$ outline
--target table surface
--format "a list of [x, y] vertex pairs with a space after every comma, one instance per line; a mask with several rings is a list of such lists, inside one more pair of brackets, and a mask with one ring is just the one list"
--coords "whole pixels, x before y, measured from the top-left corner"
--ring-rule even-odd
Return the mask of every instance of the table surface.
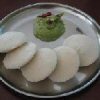
[[[0, 19], [1, 19], [8, 14], [16, 9], [20, 8], [21, 7], [29, 4], [36, 3], [41, 1], [42, 2], [56, 2], [70, 5], [71, 6], [75, 7], [79, 9], [80, 9], [85, 12], [91, 16], [100, 24], [100, 0], [94, 0], [96, 1], [92, 0], [0, 0]], [[66, 97], [60, 98], [55, 100], [100, 100], [100, 77], [98, 77], [98, 79], [91, 85], [79, 93]], [[26, 97], [17, 93], [13, 91], [7, 87], [1, 82], [0, 83], [0, 100], [37, 100], [36, 98], [32, 98]]]

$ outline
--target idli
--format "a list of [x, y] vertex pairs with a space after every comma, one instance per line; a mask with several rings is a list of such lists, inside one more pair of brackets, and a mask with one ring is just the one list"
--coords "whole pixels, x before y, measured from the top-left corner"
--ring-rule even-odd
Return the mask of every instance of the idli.
[[0, 51], [1, 53], [5, 53], [10, 51], [20, 46], [26, 42], [26, 35], [25, 37], [24, 33], [20, 32], [7, 32], [1, 35], [0, 36]]
[[36, 52], [37, 51], [36, 46], [34, 43], [28, 42], [30, 43], [27, 43], [16, 49], [6, 54], [6, 55], [3, 61], [4, 65], [7, 69], [19, 69], [21, 67], [26, 64], [32, 59]]
[[45, 79], [53, 72], [56, 67], [57, 62], [57, 58], [56, 54], [54, 50], [49, 48], [43, 48], [39, 49], [36, 55], [31, 61], [31, 62], [26, 65], [26, 66], [21, 68], [22, 74], [28, 81], [33, 82], [38, 82]]
[[79, 68], [80, 63], [78, 54], [77, 53], [74, 49], [68, 47], [62, 46], [58, 46], [60, 47], [55, 48], [55, 50], [57, 54], [58, 61], [57, 66], [55, 70], [50, 76], [49, 78], [54, 82], [65, 82], [70, 79], [74, 77], [77, 72]]
[[69, 37], [66, 39], [65, 40], [63, 44], [64, 46], [68, 46], [74, 49], [78, 52], [80, 60], [80, 66], [88, 66], [93, 63], [95, 62], [99, 55], [99, 51], [97, 43], [89, 37], [85, 35], [77, 34], [78, 35], [73, 35]]

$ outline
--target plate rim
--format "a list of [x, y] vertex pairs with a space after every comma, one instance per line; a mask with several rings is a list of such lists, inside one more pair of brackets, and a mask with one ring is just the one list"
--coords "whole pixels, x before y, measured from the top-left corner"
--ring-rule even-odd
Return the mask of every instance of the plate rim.
[[[100, 74], [100, 68], [99, 68], [95, 75], [90, 79], [89, 80], [89, 81], [84, 83], [84, 85], [80, 86], [80, 87], [74, 90], [71, 90], [70, 92], [58, 94], [58, 95], [49, 96], [39, 95], [23, 91], [15, 87], [8, 82], [7, 81], [1, 74], [0, 76], [0, 80], [7, 86], [16, 92], [24, 95], [27, 96], [39, 98], [56, 98], [66, 96], [68, 96], [76, 93], [79, 92], [87, 87], [93, 83], [97, 78]], [[74, 7], [71, 7], [71, 6], [58, 3], [51, 3], [47, 2], [43, 2], [41, 3], [29, 4], [29, 5], [22, 7], [12, 12], [3, 18], [0, 22], [0, 27], [1, 27], [3, 22], [4, 24], [6, 20], [10, 18], [8, 17], [11, 17], [13, 14], [18, 13], [20, 12], [18, 11], [24, 11], [22, 10], [28, 9], [35, 6], [47, 4], [50, 5], [56, 5], [69, 9], [74, 11], [78, 13], [82, 16], [83, 16], [87, 19], [92, 22], [92, 23], [96, 28], [99, 32], [100, 30], [100, 26], [99, 25], [94, 19], [84, 12]], [[97, 36], [99, 36], [100, 37], [98, 33]]]

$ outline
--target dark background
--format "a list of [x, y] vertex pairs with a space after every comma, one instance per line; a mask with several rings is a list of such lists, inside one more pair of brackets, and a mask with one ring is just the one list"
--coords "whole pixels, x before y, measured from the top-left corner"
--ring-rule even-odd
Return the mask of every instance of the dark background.
[[[5, 16], [16, 9], [17, 9], [23, 6], [34, 3], [39, 2], [56, 2], [70, 5], [71, 6], [75, 7], [79, 9], [80, 9], [85, 12], [91, 16], [100, 24], [100, 0], [0, 0], [0, 20]], [[98, 77], [98, 79], [91, 85], [90, 86], [79, 93], [70, 96], [57, 99], [56, 100], [100, 100], [100, 77]], [[0, 83], [0, 100], [40, 100], [38, 99], [26, 97], [15, 92], [11, 90], [7, 87], [1, 82]], [[56, 99], [52, 99], [54, 100]]]

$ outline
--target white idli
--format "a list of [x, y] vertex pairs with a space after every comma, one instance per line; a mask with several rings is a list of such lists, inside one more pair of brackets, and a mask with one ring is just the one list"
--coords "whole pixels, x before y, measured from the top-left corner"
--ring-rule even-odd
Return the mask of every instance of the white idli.
[[78, 52], [80, 59], [80, 66], [87, 66], [95, 62], [99, 55], [99, 51], [97, 43], [89, 37], [85, 35], [77, 34], [78, 35], [73, 35], [69, 37], [66, 39], [65, 40], [63, 44], [63, 45], [68, 46], [74, 49]]
[[6, 55], [3, 61], [4, 65], [7, 69], [18, 69], [29, 62], [35, 54], [37, 49], [36, 50], [36, 45], [34, 43], [28, 42], [30, 43], [27, 43], [16, 49], [6, 54]]
[[50, 76], [49, 78], [54, 82], [65, 82], [70, 79], [74, 77], [77, 72], [79, 68], [80, 63], [78, 54], [77, 53], [74, 49], [67, 47], [62, 46], [55, 48], [55, 50], [57, 54], [58, 61], [57, 66], [55, 70]]
[[32, 60], [31, 62], [26, 65], [26, 66], [21, 68], [22, 74], [28, 81], [33, 82], [38, 82], [45, 79], [53, 72], [56, 67], [57, 61], [57, 57], [55, 51], [51, 49], [47, 48], [43, 48], [39, 49], [36, 55]]
[[24, 33], [20, 32], [7, 32], [1, 35], [0, 36], [0, 51], [1, 53], [5, 53], [10, 51], [20, 46], [26, 42], [26, 35], [25, 37]]

